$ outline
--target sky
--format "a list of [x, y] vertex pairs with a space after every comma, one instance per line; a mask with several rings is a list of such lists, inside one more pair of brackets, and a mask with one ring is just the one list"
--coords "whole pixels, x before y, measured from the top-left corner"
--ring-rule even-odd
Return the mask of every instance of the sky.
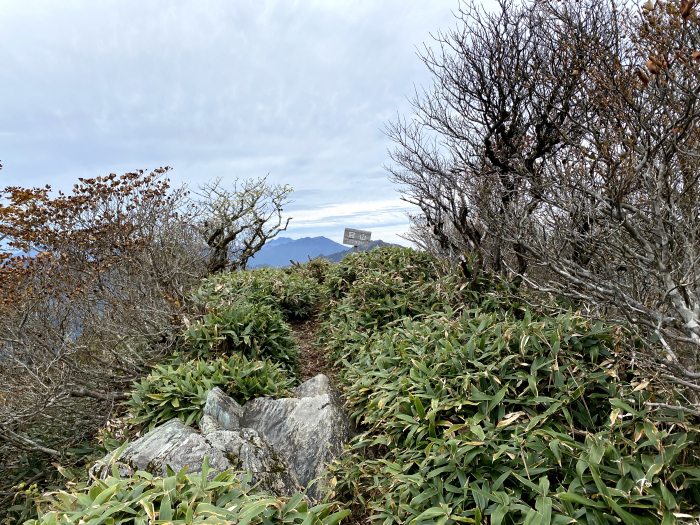
[[453, 27], [457, 0], [255, 0], [117, 0], [84, 1], [70, 0], [1, 0], [0, 15], [0, 186], [51, 186], [55, 189], [69, 190], [78, 179], [170, 165], [173, 184], [187, 183], [192, 188], [219, 177], [227, 184], [238, 178], [268, 177], [268, 182], [292, 185], [294, 202], [285, 209], [293, 219], [285, 236], [296, 238], [322, 235], [341, 242], [344, 227], [372, 230], [372, 239], [408, 244], [398, 236], [409, 228], [405, 212], [410, 209], [387, 177], [388, 151], [392, 146], [382, 129], [399, 115], [411, 117], [409, 98], [417, 87], [431, 85], [431, 76], [415, 52], [425, 44], [432, 45], [431, 33]]

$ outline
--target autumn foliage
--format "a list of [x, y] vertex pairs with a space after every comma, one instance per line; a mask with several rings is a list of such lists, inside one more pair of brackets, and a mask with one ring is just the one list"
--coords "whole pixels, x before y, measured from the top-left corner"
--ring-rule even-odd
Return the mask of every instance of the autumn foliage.
[[[280, 209], [291, 189], [268, 184], [265, 180], [238, 182], [229, 190], [218, 180], [216, 200], [194, 196], [185, 187], [170, 188], [167, 167], [148, 172], [142, 171], [79, 180], [70, 193], [52, 192], [50, 187], [38, 188], [7, 187], [0, 194], [0, 369], [0, 458], [14, 465], [18, 453], [48, 455], [65, 464], [80, 460], [69, 449], [89, 437], [114, 414], [117, 400], [124, 399], [133, 381], [147, 374], [163, 356], [171, 354], [178, 334], [186, 295], [204, 277], [214, 271], [240, 267], [270, 238], [286, 227]], [[211, 242], [212, 231], [227, 232], [226, 238]], [[203, 197], [212, 197], [205, 186]]]

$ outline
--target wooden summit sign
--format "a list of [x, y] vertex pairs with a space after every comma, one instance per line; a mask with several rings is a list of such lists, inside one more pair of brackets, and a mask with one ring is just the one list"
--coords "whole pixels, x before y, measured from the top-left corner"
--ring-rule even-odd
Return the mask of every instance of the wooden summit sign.
[[343, 240], [342, 244], [351, 245], [358, 247], [370, 247], [371, 233], [372, 232], [368, 231], [358, 230], [349, 228], [345, 228]]

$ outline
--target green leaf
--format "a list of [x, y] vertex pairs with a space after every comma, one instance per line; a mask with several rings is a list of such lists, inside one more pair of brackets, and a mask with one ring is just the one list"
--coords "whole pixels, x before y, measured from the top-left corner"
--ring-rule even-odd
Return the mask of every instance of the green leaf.
[[504, 397], [507, 391], [507, 386], [499, 390], [495, 395], [489, 402], [488, 405], [487, 412], [491, 410], [499, 404]]
[[425, 411], [423, 406], [420, 400], [417, 396], [410, 396], [412, 399], [418, 415], [420, 419], [424, 419], [425, 417]]
[[101, 505], [114, 495], [115, 492], [120, 488], [118, 483], [104, 490], [96, 496], [92, 503], [92, 506], [97, 507]]
[[505, 517], [507, 516], [510, 510], [508, 506], [503, 505], [499, 504], [496, 508], [491, 515], [491, 525], [500, 525]]
[[170, 497], [167, 493], [162, 499], [159, 512], [158, 519], [164, 521], [168, 521], [172, 520], [172, 515], [173, 517], [171, 502]]
[[275, 501], [273, 500], [260, 500], [245, 506], [242, 511], [239, 518], [238, 525], [245, 525], [253, 519], [262, 514], [267, 507], [271, 505], [274, 505]]
[[568, 492], [564, 492], [562, 493], [557, 493], [556, 497], [564, 501], [567, 501], [590, 507], [605, 509], [606, 505], [600, 502], [594, 501], [582, 495], [576, 493]]
[[623, 521], [627, 525], [643, 525], [643, 522], [634, 516], [630, 514], [621, 508], [613, 498], [607, 496], [603, 496], [608, 503], [615, 511], [617, 514]]
[[304, 497], [304, 493], [295, 493], [286, 504], [283, 509], [283, 514], [290, 512], [295, 509]]
[[341, 520], [349, 515], [351, 511], [346, 509], [342, 511], [332, 514], [322, 520], [323, 525], [335, 525], [341, 521]]
[[611, 405], [612, 405], [634, 415], [639, 416], [641, 415], [640, 412], [634, 409], [629, 405], [623, 401], [619, 399], [610, 399], [609, 401]]
[[661, 525], [675, 525], [676, 521], [676, 519], [673, 513], [668, 510], [665, 510], [663, 514]]
[[416, 522], [420, 522], [423, 520], [430, 518], [434, 518], [438, 516], [443, 516], [447, 514], [444, 508], [438, 507], [430, 507], [417, 516], [415, 519]]

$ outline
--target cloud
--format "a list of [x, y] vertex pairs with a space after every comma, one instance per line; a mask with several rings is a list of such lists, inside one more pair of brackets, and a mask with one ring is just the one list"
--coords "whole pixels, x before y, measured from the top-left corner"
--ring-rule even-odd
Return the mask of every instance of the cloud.
[[[271, 182], [289, 184], [295, 188], [294, 221], [307, 232], [315, 227], [319, 235], [334, 236], [340, 221], [348, 220], [398, 232], [407, 225], [399, 209], [403, 204], [382, 167], [391, 144], [381, 131], [386, 121], [411, 111], [405, 97], [411, 95], [415, 84], [429, 84], [429, 73], [415, 55], [415, 47], [430, 40], [429, 32], [455, 24], [450, 13], [457, 1], [267, 0], [259, 1], [127, 0], [77, 1], [4, 0], [0, 5], [0, 79], [4, 94], [0, 99], [0, 157], [5, 168], [0, 173], [0, 184], [45, 185], [67, 189], [80, 177], [171, 165], [174, 181], [197, 185], [213, 178], [257, 177], [268, 174]], [[311, 213], [303, 223], [296, 218], [306, 210]], [[384, 203], [373, 208], [366, 202]]]
[[405, 231], [406, 219], [405, 214], [409, 207], [400, 202], [390, 200], [376, 201], [351, 202], [326, 206], [314, 209], [305, 209], [290, 213], [294, 217], [290, 224], [289, 231], [301, 236], [314, 236], [314, 233], [321, 230], [327, 232], [326, 236], [338, 242], [342, 239], [344, 228], [348, 227], [372, 231], [373, 239], [381, 239], [388, 242], [408, 244], [397, 236]]

